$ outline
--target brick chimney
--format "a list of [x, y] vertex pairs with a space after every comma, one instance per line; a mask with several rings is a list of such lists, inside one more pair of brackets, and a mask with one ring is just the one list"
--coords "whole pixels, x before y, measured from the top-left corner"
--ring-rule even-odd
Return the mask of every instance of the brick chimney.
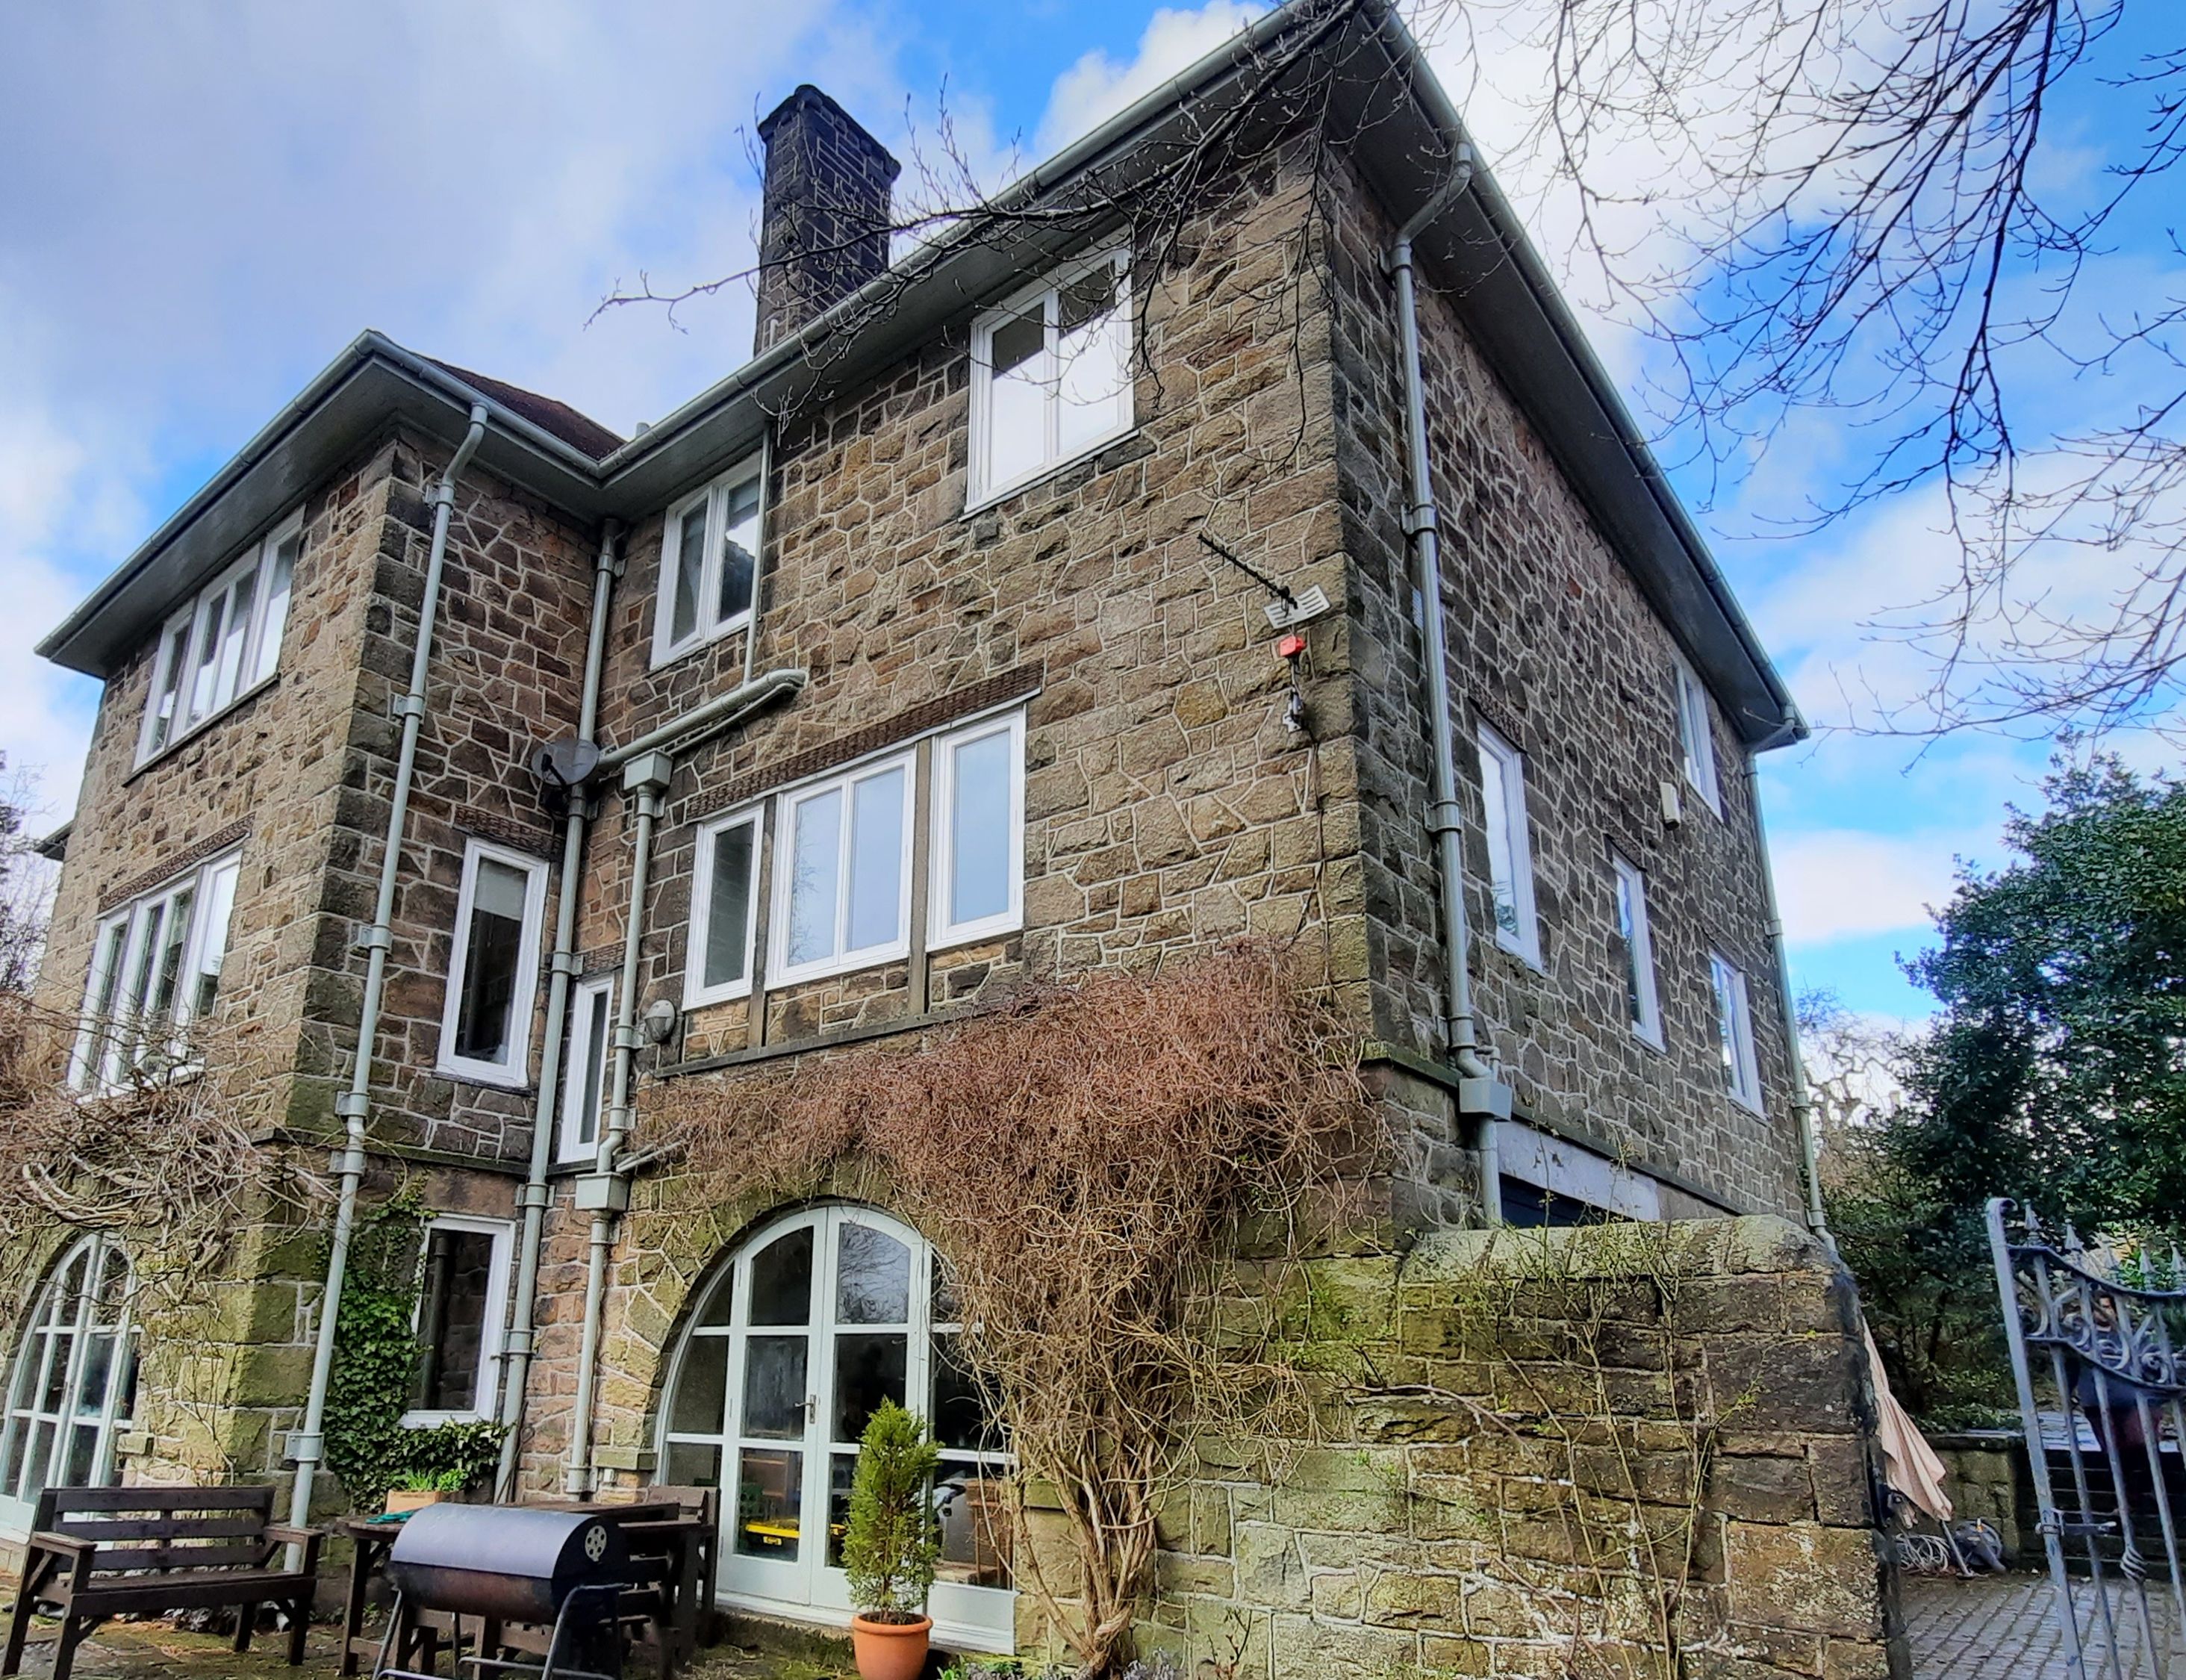
[[901, 165], [879, 143], [827, 94], [808, 84], [800, 86], [758, 126], [765, 149], [754, 352], [762, 353], [884, 271], [888, 265], [891, 188]]

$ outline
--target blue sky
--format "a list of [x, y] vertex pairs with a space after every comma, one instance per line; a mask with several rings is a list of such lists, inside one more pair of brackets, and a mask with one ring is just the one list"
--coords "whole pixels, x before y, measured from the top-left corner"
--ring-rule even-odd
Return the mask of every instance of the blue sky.
[[[750, 125], [800, 80], [821, 83], [900, 152], [933, 145], [941, 89], [961, 148], [990, 179], [1056, 147], [1214, 45], [1257, 9], [1231, 0], [1165, 9], [1132, 0], [997, 0], [989, 4], [828, 0], [792, 7], [669, 0], [631, 8], [513, 0], [302, 8], [255, 0], [208, 9], [88, 1], [14, 12], [0, 77], [0, 566], [11, 607], [0, 623], [0, 749], [42, 770], [48, 822], [70, 809], [96, 691], [36, 661], [31, 644], [361, 328], [372, 325], [420, 350], [563, 397], [626, 434], [741, 361], [749, 343], [750, 300], [740, 288], [669, 320], [646, 308], [586, 320], [603, 293], [645, 274], [670, 287], [748, 263], [757, 189]], [[1950, 742], [1915, 760], [1909, 746], [1830, 731], [1767, 761], [1766, 793], [1797, 977], [1884, 1016], [1923, 1012], [1893, 958], [1915, 946], [1961, 853], [1992, 863], [2004, 802], [2031, 800], [2046, 749], [1987, 737]], [[1772, 522], [1820, 488], [1847, 445], [1824, 424], [1807, 423], [1699, 516], [1810, 717], [1841, 720], [1852, 694], [1900, 692], [1914, 677], [1902, 652], [1873, 646], [1862, 624], [1922, 594], [1946, 561], [1932, 498], [1916, 491], [1849, 524], [1788, 540]], [[1497, 143], [1516, 119], [1497, 94], [1539, 70], [1519, 46], [1488, 42], [1477, 59], [1437, 49], [1443, 75], [1554, 264], [1564, 263], [1567, 204]], [[1586, 272], [1572, 271], [1571, 289], [1611, 367], [1639, 387], [1650, 355]], [[2057, 166], [2093, 182], [2132, 113], [2099, 103], [2059, 115], [2077, 139]], [[2112, 258], [2114, 297], [2176, 283], [2176, 263], [2151, 216]], [[2054, 409], [2065, 414], [2099, 394], [2056, 372]]]

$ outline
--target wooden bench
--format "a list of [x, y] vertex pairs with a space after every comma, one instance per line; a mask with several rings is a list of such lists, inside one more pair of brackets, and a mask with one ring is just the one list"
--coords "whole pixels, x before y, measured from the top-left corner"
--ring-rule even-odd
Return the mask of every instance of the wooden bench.
[[[248, 1651], [257, 1610], [270, 1603], [289, 1613], [289, 1663], [301, 1665], [315, 1588], [321, 1532], [273, 1522], [272, 1487], [177, 1487], [48, 1488], [39, 1495], [0, 1675], [18, 1674], [31, 1617], [41, 1611], [61, 1621], [52, 1680], [69, 1680], [77, 1645], [102, 1621], [115, 1615], [233, 1607], [239, 1612], [234, 1650]], [[301, 1548], [300, 1569], [274, 1567], [275, 1553], [289, 1544]]]

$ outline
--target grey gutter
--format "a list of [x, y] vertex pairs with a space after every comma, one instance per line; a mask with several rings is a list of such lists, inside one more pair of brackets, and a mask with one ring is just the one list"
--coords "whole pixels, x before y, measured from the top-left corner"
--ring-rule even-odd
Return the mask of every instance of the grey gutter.
[[562, 440], [374, 329], [366, 329], [283, 407], [36, 647], [39, 656], [59, 663], [67, 644], [83, 633], [139, 574], [361, 370], [375, 361], [384, 362], [446, 400], [453, 416], [466, 416], [474, 405], [485, 408], [490, 428], [550, 459], [565, 472], [574, 471], [589, 483], [597, 483], [598, 463]]
[[[1796, 731], [1784, 740], [1805, 739], [1808, 726], [1688, 512], [1668, 483], [1628, 407], [1490, 173], [1480, 168], [1469, 183], [1470, 191], [1562, 349], [1574, 365], [1635, 469], [1768, 690]], [[1463, 120], [1390, 0], [1359, 0], [1363, 8], [1378, 14], [1377, 32], [1431, 121], [1443, 132], [1463, 132]], [[1763, 720], [1769, 736], [1781, 736], [1778, 720]]]

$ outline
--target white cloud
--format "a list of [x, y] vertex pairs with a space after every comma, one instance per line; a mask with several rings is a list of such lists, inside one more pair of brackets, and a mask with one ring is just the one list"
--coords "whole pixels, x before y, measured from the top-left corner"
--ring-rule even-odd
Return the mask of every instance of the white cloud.
[[1843, 828], [1815, 828], [1776, 839], [1771, 848], [1786, 937], [1795, 944], [1804, 945], [1926, 927], [1933, 908], [1945, 904], [1953, 888], [1956, 857], [1993, 846], [1993, 832], [1935, 830], [1895, 834]]
[[46, 796], [64, 813], [72, 803], [97, 686], [37, 661], [31, 649], [86, 591], [364, 326], [377, 326], [417, 349], [562, 397], [625, 433], [708, 384], [748, 356], [751, 311], [743, 287], [685, 310], [680, 333], [648, 306], [586, 317], [617, 281], [683, 284], [742, 269], [750, 259], [757, 184], [740, 132], [823, 58], [838, 94], [875, 120], [903, 105], [886, 42], [838, 15], [847, 0], [793, 8], [687, 0], [608, 11], [572, 0], [496, 0], [462, 8], [398, 0], [367, 13], [245, 1], [216, 12], [92, 1], [13, 16], [0, 64], [0, 565], [9, 608], [0, 630], [0, 752], [46, 769]]
[[1237, 0], [1209, 0], [1197, 10], [1161, 8], [1153, 13], [1141, 36], [1135, 57], [1122, 64], [1101, 49], [1085, 53], [1057, 79], [1037, 133], [1037, 149], [1045, 156], [1086, 133], [1219, 47], [1258, 17], [1266, 8]]

